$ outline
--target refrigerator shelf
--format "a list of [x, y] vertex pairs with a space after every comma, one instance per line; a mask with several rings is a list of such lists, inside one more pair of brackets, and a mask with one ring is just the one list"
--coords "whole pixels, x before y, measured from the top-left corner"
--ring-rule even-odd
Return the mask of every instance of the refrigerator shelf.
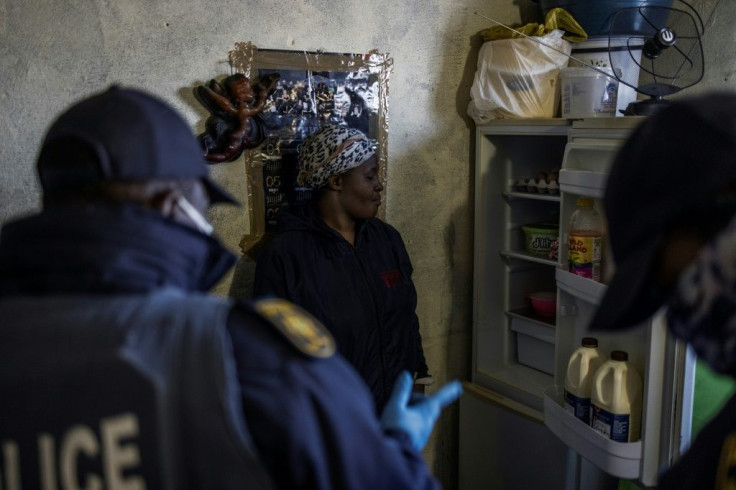
[[526, 199], [547, 201], [554, 202], [560, 202], [560, 194], [544, 194], [527, 192], [513, 191], [502, 193], [503, 197], [508, 200], [513, 199]]
[[502, 257], [509, 259], [514, 259], [527, 261], [537, 263], [553, 266], [557, 265], [556, 260], [548, 259], [530, 254], [525, 252], [509, 250], [504, 250], [500, 252]]
[[508, 362], [485, 366], [475, 372], [473, 383], [495, 392], [503, 396], [523, 404], [538, 412], [538, 421], [542, 424], [543, 416], [543, 406], [544, 390], [555, 381], [552, 376], [537, 369], [515, 362]]
[[507, 316], [512, 317], [519, 318], [524, 320], [533, 322], [545, 327], [555, 327], [555, 316], [542, 316], [536, 313], [534, 309], [530, 307], [523, 308], [519, 308], [506, 311]]
[[558, 288], [565, 291], [573, 296], [593, 305], [598, 305], [602, 299], [607, 289], [607, 285], [585, 278], [578, 276], [563, 269], [557, 268], [555, 275]]
[[559, 386], [551, 386], [544, 391], [544, 423], [551, 431], [569, 447], [602, 470], [618, 478], [633, 479], [639, 478], [640, 472], [642, 449], [642, 442], [622, 443], [610, 440], [600, 434], [586, 424], [567, 412], [563, 407], [564, 389]]

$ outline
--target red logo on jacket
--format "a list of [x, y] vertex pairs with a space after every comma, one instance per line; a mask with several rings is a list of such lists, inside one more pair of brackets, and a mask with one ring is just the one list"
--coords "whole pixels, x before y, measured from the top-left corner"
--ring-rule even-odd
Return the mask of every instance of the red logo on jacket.
[[401, 284], [402, 284], [400, 270], [394, 269], [380, 274], [382, 280], [386, 287], [390, 289]]

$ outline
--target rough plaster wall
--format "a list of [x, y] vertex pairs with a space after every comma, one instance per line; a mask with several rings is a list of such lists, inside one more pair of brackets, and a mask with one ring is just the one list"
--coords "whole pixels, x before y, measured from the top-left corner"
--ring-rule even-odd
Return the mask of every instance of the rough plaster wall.
[[[488, 25], [472, 13], [476, 10], [508, 23], [533, 20], [539, 9], [528, 0], [375, 0], [370, 3], [352, 0], [223, 0], [215, 3], [192, 0], [94, 0], [0, 0], [0, 131], [5, 140], [0, 149], [0, 225], [15, 215], [38, 210], [39, 193], [32, 167], [42, 135], [55, 114], [71, 102], [113, 82], [143, 87], [166, 99], [183, 112], [196, 132], [201, 132], [207, 114], [192, 97], [192, 87], [227, 73], [227, 54], [238, 41], [251, 41], [263, 48], [364, 52], [374, 49], [393, 55], [394, 63], [389, 99], [389, 157], [386, 218], [402, 232], [414, 263], [420, 318], [428, 363], [440, 383], [450, 378], [466, 379], [469, 373], [472, 305], [472, 227], [473, 125], [465, 115], [479, 42], [476, 33]], [[705, 40], [707, 74], [703, 82], [690, 92], [734, 86], [736, 41], [731, 22], [736, 16], [736, 2], [722, 0]], [[456, 407], [444, 414], [424, 455], [447, 489], [456, 487]], [[243, 209], [222, 208], [210, 214], [218, 233], [235, 252], [248, 222]], [[247, 200], [243, 163], [234, 162], [213, 167], [214, 177], [243, 200]], [[216, 291], [223, 294], [229, 285], [226, 280]]]

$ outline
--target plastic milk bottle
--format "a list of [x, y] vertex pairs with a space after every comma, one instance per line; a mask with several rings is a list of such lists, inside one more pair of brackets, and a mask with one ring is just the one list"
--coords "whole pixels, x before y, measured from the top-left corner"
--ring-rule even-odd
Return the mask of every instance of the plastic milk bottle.
[[581, 346], [574, 351], [568, 363], [564, 385], [564, 409], [589, 426], [591, 422], [591, 392], [593, 377], [596, 372], [608, 358], [598, 349], [598, 342], [596, 338], [586, 337], [581, 340]]
[[579, 276], [585, 277], [600, 282], [601, 278], [601, 268], [603, 227], [601, 217], [593, 207], [594, 203], [592, 198], [582, 197], [577, 199], [577, 208], [571, 215], [568, 232], [568, 255], [569, 271]]
[[592, 418], [591, 424], [594, 429], [612, 440], [620, 442], [634, 442], [640, 439], [642, 403], [642, 382], [638, 373], [628, 362], [628, 354], [623, 351], [612, 351], [610, 360], [606, 361], [594, 375], [591, 396]]

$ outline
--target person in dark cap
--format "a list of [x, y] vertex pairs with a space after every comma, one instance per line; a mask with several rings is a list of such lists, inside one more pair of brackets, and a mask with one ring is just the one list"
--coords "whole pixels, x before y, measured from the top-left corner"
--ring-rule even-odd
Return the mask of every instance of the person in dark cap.
[[[630, 328], [642, 323], [664, 306], [668, 328], [675, 336], [691, 345], [700, 359], [716, 372], [736, 378], [736, 92], [715, 92], [674, 102], [640, 124], [618, 154], [608, 177], [604, 200], [615, 272], [590, 326], [593, 331], [612, 331]], [[662, 476], [659, 488], [731, 488], [736, 486], [736, 396], [701, 430], [687, 452]]]
[[425, 360], [416, 309], [417, 295], [412, 279], [412, 265], [400, 234], [396, 229], [376, 217], [383, 187], [379, 176], [375, 142], [359, 131], [345, 126], [326, 125], [304, 139], [299, 148], [299, 169], [298, 184], [313, 189], [312, 200], [306, 204], [281, 211], [278, 217], [278, 232], [257, 257], [254, 287], [255, 294], [271, 294], [294, 302], [318, 318], [335, 337], [339, 351], [353, 364], [368, 385], [374, 397], [378, 414], [384, 409], [399, 372], [408, 371], [415, 377], [415, 390], [421, 393], [432, 380]]
[[0, 394], [0, 441], [2, 488], [340, 488], [435, 488], [439, 485], [425, 466], [420, 453], [442, 408], [457, 398], [462, 390], [457, 381], [410, 405], [411, 381], [408, 374], [395, 386], [392, 404], [378, 421], [369, 392], [351, 366], [337, 353], [330, 333], [305, 311], [282, 299], [258, 299], [245, 303], [206, 294], [235, 261], [215, 236], [204, 215], [210, 203], [236, 203], [235, 199], [211, 181], [199, 145], [184, 120], [163, 101], [136, 89], [113, 87], [76, 103], [51, 124], [38, 157], [37, 168], [43, 192], [42, 212], [5, 224], [0, 235]]

